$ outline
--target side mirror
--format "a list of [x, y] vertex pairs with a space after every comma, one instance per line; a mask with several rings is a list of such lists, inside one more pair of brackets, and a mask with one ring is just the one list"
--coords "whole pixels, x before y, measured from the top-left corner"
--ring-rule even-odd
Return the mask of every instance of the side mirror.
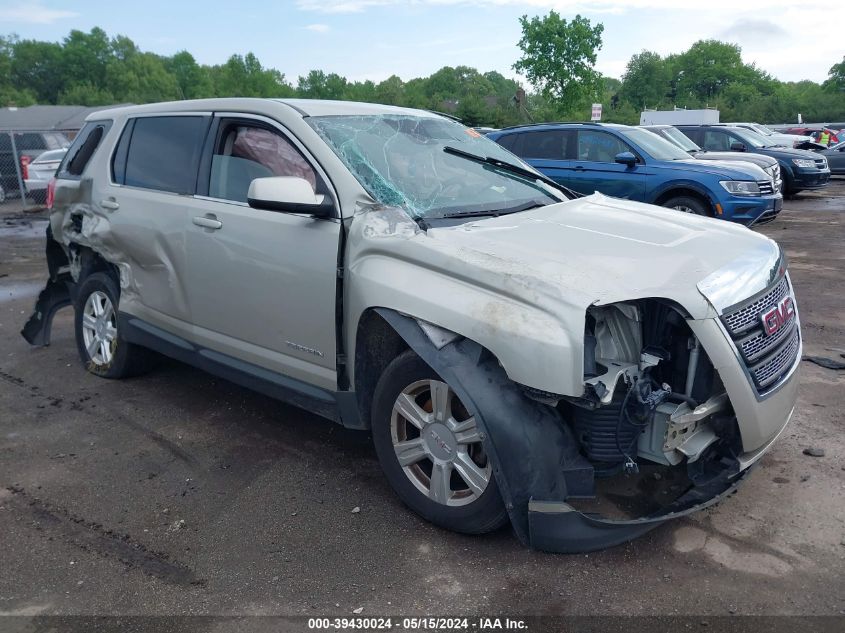
[[315, 194], [310, 183], [305, 179], [297, 177], [266, 177], [252, 180], [248, 188], [247, 200], [250, 207], [259, 209], [282, 212], [308, 214], [320, 218], [333, 217], [333, 202], [328, 196]]
[[625, 151], [617, 154], [614, 159], [616, 163], [624, 164], [630, 167], [634, 166], [638, 161], [637, 157], [631, 152]]
[[730, 146], [730, 150], [732, 151], [741, 152], [745, 152], [747, 148], [745, 144], [740, 142], [733, 142]]

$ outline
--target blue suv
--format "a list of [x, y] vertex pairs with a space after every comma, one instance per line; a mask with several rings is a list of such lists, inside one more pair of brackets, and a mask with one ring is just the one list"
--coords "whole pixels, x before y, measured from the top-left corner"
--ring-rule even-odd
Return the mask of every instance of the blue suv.
[[487, 135], [492, 139], [555, 181], [579, 193], [590, 194], [596, 191], [611, 196], [659, 205], [701, 215], [719, 218], [750, 225], [774, 219], [782, 208], [782, 197], [767, 174], [755, 167], [736, 162], [700, 161], [652, 132], [637, 127], [594, 123], [546, 123], [507, 128]]

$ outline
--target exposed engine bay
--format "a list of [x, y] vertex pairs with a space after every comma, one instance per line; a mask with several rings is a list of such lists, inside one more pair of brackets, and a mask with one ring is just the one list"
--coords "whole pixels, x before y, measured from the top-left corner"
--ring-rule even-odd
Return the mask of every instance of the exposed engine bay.
[[622, 474], [638, 474], [642, 465], [654, 464], [684, 469], [690, 481], [698, 484], [709, 479], [708, 472], [723, 458], [734, 458], [742, 452], [735, 418], [726, 392], [705, 351], [690, 329], [679, 308], [661, 300], [649, 299], [594, 307], [588, 309], [585, 332], [584, 373], [586, 390], [584, 398], [561, 400], [558, 407], [566, 421], [571, 424], [582, 453], [593, 466], [598, 479]]

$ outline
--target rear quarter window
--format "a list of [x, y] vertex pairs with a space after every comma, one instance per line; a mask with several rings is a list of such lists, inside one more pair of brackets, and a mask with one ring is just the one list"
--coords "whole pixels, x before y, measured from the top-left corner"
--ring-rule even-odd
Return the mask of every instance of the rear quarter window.
[[112, 121], [93, 121], [87, 123], [76, 136], [58, 170], [58, 177], [65, 179], [79, 179], [101, 143], [103, 138], [112, 125]]

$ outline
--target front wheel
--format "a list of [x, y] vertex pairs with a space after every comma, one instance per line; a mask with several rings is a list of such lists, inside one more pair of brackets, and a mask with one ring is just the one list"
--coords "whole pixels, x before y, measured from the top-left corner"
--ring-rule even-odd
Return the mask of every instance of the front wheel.
[[108, 273], [98, 272], [87, 276], [80, 286], [75, 307], [75, 331], [78, 350], [82, 361], [88, 371], [101, 377], [116, 379], [140, 374], [148, 370], [153, 362], [153, 352], [125, 341], [118, 330], [117, 309], [119, 297], [119, 289], [113, 278]]
[[403, 502], [428, 521], [450, 530], [471, 534], [481, 534], [497, 529], [508, 520], [493, 473], [492, 464], [483, 447], [482, 436], [475, 417], [468, 412], [452, 389], [420, 358], [410, 349], [394, 359], [385, 370], [375, 390], [372, 411], [372, 433], [377, 456], [390, 484]]
[[687, 196], [677, 196], [664, 202], [662, 206], [675, 209], [682, 212], [703, 216], [712, 216], [709, 206], [699, 199]]

